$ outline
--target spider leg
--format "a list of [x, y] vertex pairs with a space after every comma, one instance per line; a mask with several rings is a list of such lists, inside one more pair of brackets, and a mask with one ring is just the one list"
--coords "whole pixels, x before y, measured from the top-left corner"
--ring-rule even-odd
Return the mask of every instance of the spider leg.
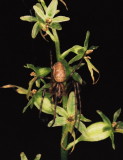
[[80, 67], [83, 59], [81, 59], [77, 66], [76, 66], [70, 74], [69, 77], [72, 77], [76, 70], [78, 70]]
[[78, 96], [79, 106], [79, 111], [80, 115], [82, 111], [82, 106], [80, 93], [80, 87], [78, 82], [76, 83], [77, 87], [77, 90], [78, 94], [77, 92]]
[[80, 119], [82, 108], [81, 98], [80, 94], [80, 90], [79, 83], [77, 82], [75, 82], [76, 84], [75, 83], [76, 87], [76, 93], [77, 97], [78, 101], [77, 99], [78, 103], [77, 101], [78, 105], [78, 108], [77, 106], [78, 111], [77, 109], [78, 114], [76, 114], [80, 116], [78, 117], [76, 117], [78, 122], [77, 126], [77, 130], [79, 127]]
[[77, 119], [77, 108], [78, 104], [77, 93], [77, 89], [76, 82], [74, 82], [74, 87], [75, 99], [75, 120], [74, 126], [75, 128], [75, 124]]
[[42, 94], [40, 106], [39, 114], [39, 118], [41, 118], [42, 107], [44, 98], [46, 92], [45, 88], [42, 92]]
[[40, 77], [40, 79], [43, 79], [41, 80], [46, 79], [51, 80], [51, 77]]
[[64, 94], [65, 96], [65, 91], [64, 84], [63, 83], [59, 83], [58, 85], [57, 83], [57, 89], [58, 87], [57, 94], [57, 98], [58, 98], [57, 102], [60, 104], [62, 102], [62, 98]]

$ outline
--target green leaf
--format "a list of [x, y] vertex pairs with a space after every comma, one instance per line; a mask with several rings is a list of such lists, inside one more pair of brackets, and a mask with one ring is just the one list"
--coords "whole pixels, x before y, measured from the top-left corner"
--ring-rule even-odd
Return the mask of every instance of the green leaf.
[[41, 12], [44, 12], [42, 5], [39, 3], [34, 4], [43, 11]]
[[38, 0], [42, 5], [46, 13], [47, 7], [44, 0]]
[[46, 17], [53, 18], [55, 15], [57, 10], [58, 0], [52, 0], [48, 7], [46, 11]]
[[44, 77], [48, 75], [51, 71], [51, 68], [47, 67], [40, 67], [39, 69], [39, 66], [36, 73], [38, 77]]
[[81, 115], [78, 115], [78, 117], [81, 121], [86, 122], [91, 122], [91, 120], [86, 118], [83, 114], [79, 114]]
[[95, 50], [100, 47], [98, 46], [90, 46], [88, 50]]
[[41, 158], [41, 154], [37, 154], [34, 160], [40, 160]]
[[61, 58], [63, 59], [71, 52], [71, 48], [65, 51], [61, 54]]
[[116, 122], [118, 117], [120, 116], [121, 112], [121, 108], [119, 109], [114, 113], [113, 118], [113, 122]]
[[57, 114], [64, 117], [67, 117], [67, 113], [65, 109], [61, 107], [57, 106], [56, 111]]
[[75, 114], [76, 107], [75, 104], [75, 96], [74, 92], [71, 92], [69, 95], [68, 101], [67, 104], [67, 110], [68, 116], [74, 116]]
[[108, 117], [101, 112], [102, 111], [97, 110], [97, 112], [101, 117], [104, 122], [108, 124], [110, 125], [108, 126], [111, 126], [111, 122]]
[[86, 129], [87, 129], [84, 123], [80, 122], [76, 122], [78, 123], [75, 123], [75, 126], [83, 136], [87, 136], [87, 134], [86, 131], [87, 133]]
[[16, 89], [17, 93], [22, 94], [27, 94], [28, 92], [28, 90], [21, 87], [19, 87]]
[[33, 85], [37, 78], [38, 77], [35, 77], [33, 78], [29, 81], [28, 92], [26, 96], [28, 100], [29, 99], [32, 88]]
[[20, 19], [24, 21], [32, 22], [36, 22], [37, 20], [37, 18], [32, 16], [27, 16], [29, 15], [25, 16], [21, 16]]
[[58, 30], [62, 30], [62, 25], [61, 27], [60, 23], [51, 23], [50, 28]]
[[36, 67], [32, 64], [27, 64], [23, 67], [30, 69], [31, 69], [35, 72], [37, 72], [37, 67]]
[[27, 64], [27, 65], [23, 67], [31, 69], [36, 73], [37, 78], [38, 77], [44, 77], [48, 75], [51, 71], [51, 68], [47, 67], [36, 67], [32, 64]]
[[88, 45], [89, 41], [90, 33], [88, 30], [86, 33], [86, 37], [84, 43], [84, 47], [86, 51], [88, 49]]
[[24, 152], [23, 151], [20, 155], [21, 159], [22, 160], [28, 160]]
[[81, 46], [77, 45], [73, 46], [69, 51], [69, 52], [73, 52], [78, 55], [76, 55], [76, 56], [72, 58], [69, 62], [69, 64], [73, 64], [72, 63], [79, 60], [83, 58], [85, 53], [85, 48]]
[[79, 64], [72, 66], [72, 70], [74, 71], [75, 70], [79, 70], [83, 65], [84, 67], [85, 63], [80, 63], [82, 64], [77, 65]]
[[82, 59], [83, 55], [81, 54], [79, 54], [77, 55], [70, 60], [69, 63], [70, 64], [71, 64], [81, 59]]
[[[90, 60], [88, 59], [88, 57], [84, 57], [85, 61], [86, 61], [87, 65], [91, 75], [91, 77], [93, 81], [93, 84], [95, 84], [98, 81], [99, 78], [95, 81], [95, 78], [94, 78], [94, 71], [97, 72], [99, 74], [99, 72], [98, 69], [90, 62]], [[100, 77], [100, 76], [99, 77]]]
[[83, 55], [85, 52], [85, 48], [79, 45], [76, 45], [74, 46], [70, 49], [72, 53], [73, 51], [75, 54], [79, 54]]
[[56, 22], [54, 23], [58, 22], [56, 23], [61, 22], [69, 21], [71, 19], [69, 17], [63, 16], [58, 16], [54, 18], [53, 17], [52, 22]]
[[45, 21], [45, 17], [46, 18], [43, 12], [40, 8], [35, 5], [34, 4], [33, 8], [38, 16], [44, 21]]
[[53, 127], [62, 126], [64, 126], [67, 122], [66, 118], [64, 117], [57, 117], [56, 116], [55, 121], [54, 125], [53, 122], [53, 120], [48, 123], [48, 127], [52, 127], [51, 126], [53, 124], [52, 128]]
[[110, 134], [110, 138], [112, 143], [112, 148], [115, 149], [114, 137], [114, 133], [113, 132]]
[[37, 21], [33, 26], [31, 35], [33, 39], [36, 38], [37, 35], [40, 29], [39, 27], [39, 23]]
[[[43, 99], [42, 110], [42, 112], [49, 114], [53, 114], [52, 115], [54, 114], [52, 107], [52, 105], [49, 99], [45, 96]], [[42, 95], [37, 93], [34, 98], [34, 104], [37, 108], [38, 109], [40, 110], [41, 107]]]
[[[41, 90], [48, 89], [51, 87], [51, 83], [44, 83], [43, 81], [44, 84], [41, 89]], [[42, 78], [41, 81], [43, 80]]]
[[36, 87], [40, 88], [40, 81], [41, 83], [40, 79], [37, 79], [35, 83], [36, 83]]
[[85, 48], [79, 45], [76, 45], [71, 48], [67, 50], [61, 54], [61, 58], [63, 58], [63, 59], [71, 52], [75, 53], [76, 54], [83, 54], [84, 57], [85, 50], [86, 52]]
[[83, 81], [80, 75], [76, 72], [74, 72], [74, 74], [72, 76], [73, 79], [79, 83], [82, 84]]

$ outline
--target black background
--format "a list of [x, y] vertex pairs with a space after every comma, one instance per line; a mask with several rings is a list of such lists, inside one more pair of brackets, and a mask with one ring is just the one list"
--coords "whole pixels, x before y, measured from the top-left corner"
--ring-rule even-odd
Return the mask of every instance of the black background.
[[[100, 119], [95, 110], [100, 109], [112, 120], [113, 113], [119, 108], [123, 108], [122, 92], [123, 84], [123, 53], [122, 44], [123, 30], [122, 32], [123, 24], [122, 25], [123, 17], [123, 7], [119, 1], [103, 0], [96, 1], [82, 0], [75, 1], [71, 0], [66, 0], [69, 10], [68, 12], [60, 2], [59, 7], [62, 11], [63, 15], [70, 16], [72, 21], [63, 24], [63, 30], [59, 34], [61, 42], [61, 50], [63, 51], [71, 47], [76, 44], [83, 45], [86, 31], [90, 30], [91, 34], [90, 39], [90, 45], [100, 45], [99, 49], [92, 54], [92, 63], [100, 70], [101, 76], [100, 80], [96, 85], [92, 85], [91, 79], [86, 67], [81, 72], [82, 77], [86, 80], [87, 84], [86, 86], [82, 87], [81, 92], [82, 96], [83, 112], [85, 116], [93, 120], [93, 122], [100, 121]], [[20, 21], [19, 16], [30, 14], [30, 10], [36, 1], [26, 0], [15, 0], [11, 1], [7, 0], [0, 2], [0, 20], [1, 18], [0, 32], [0, 85], [11, 84], [15, 84], [26, 88], [28, 84], [30, 71], [29, 71], [23, 67], [25, 64], [30, 63], [39, 66], [49, 66], [50, 62], [49, 54], [50, 50], [54, 51], [52, 43], [48, 43], [39, 36], [33, 40], [31, 37], [31, 32], [32, 24], [27, 22]], [[61, 130], [60, 128], [47, 128], [44, 120], [40, 120], [38, 117], [38, 111], [34, 108], [33, 110], [29, 110], [24, 114], [22, 114], [22, 110], [27, 102], [25, 97], [17, 94], [12, 89], [0, 89], [1, 125], [1, 142], [2, 152], [5, 159], [15, 160], [19, 159], [20, 152], [24, 151], [30, 160], [34, 158], [37, 153], [42, 153], [42, 160], [59, 159], [60, 134]], [[110, 139], [108, 139], [95, 143], [84, 142], [77, 145], [73, 153], [69, 157], [70, 160], [74, 159], [78, 160], [83, 159], [103, 159], [112, 156], [112, 159], [117, 159], [119, 160], [122, 154], [123, 142], [123, 135], [119, 134], [115, 134], [115, 138], [116, 150], [114, 151], [111, 147]], [[123, 112], [120, 117], [120, 120], [123, 120]]]

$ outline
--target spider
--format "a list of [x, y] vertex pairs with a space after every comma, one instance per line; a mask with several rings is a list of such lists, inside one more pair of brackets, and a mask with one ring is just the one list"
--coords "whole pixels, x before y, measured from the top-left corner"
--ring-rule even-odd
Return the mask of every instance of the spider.
[[[62, 96], [65, 95], [65, 89], [66, 91], [64, 83], [66, 80], [66, 73], [65, 68], [61, 62], [57, 62], [52, 66], [52, 61], [51, 63], [51, 68], [52, 68], [51, 77], [46, 77], [46, 78], [51, 80], [51, 84], [50, 82], [51, 85], [49, 89], [48, 90], [49, 94], [50, 93], [52, 101], [51, 99], [51, 101], [52, 105], [54, 102], [54, 117], [52, 126], [54, 124], [56, 116], [56, 107], [59, 102], [59, 105], [62, 101]], [[44, 89], [42, 93], [42, 97], [40, 109], [40, 114], [41, 112], [41, 110], [44, 96], [45, 96], [46, 89]]]
[[65, 68], [61, 62], [57, 62], [53, 65], [52, 70], [52, 76], [51, 74], [52, 80], [51, 85], [50, 92], [54, 98], [55, 99], [57, 99], [60, 104], [62, 97], [65, 93], [65, 88], [64, 83], [66, 80], [66, 73]]
[[[50, 93], [52, 101], [51, 103], [54, 104], [54, 115], [53, 122], [51, 126], [55, 123], [56, 114], [56, 110], [57, 104], [61, 104], [62, 102], [62, 97], [67, 94], [68, 94], [67, 91], [68, 88], [67, 87], [68, 81], [69, 79], [74, 73], [77, 68], [71, 72], [71, 73], [68, 78], [66, 75], [66, 70], [63, 64], [60, 61], [56, 62], [53, 66], [52, 64], [52, 60], [51, 62], [51, 70], [52, 68], [51, 77], [49, 78], [50, 77], [46, 77], [49, 79], [51, 79], [51, 83], [50, 83], [51, 85], [49, 89], [48, 90], [49, 94]], [[77, 113], [77, 105], [79, 105], [79, 112], [81, 112], [81, 101], [80, 94], [79, 83], [75, 81], [72, 81], [68, 84], [72, 86], [73, 86], [74, 92], [75, 92], [76, 104], [76, 111]], [[42, 97], [41, 106], [42, 108], [43, 99], [45, 95], [46, 90], [44, 88], [42, 95]], [[66, 82], [66, 85], [63, 84]], [[40, 114], [41, 112], [41, 108], [40, 109]], [[72, 84], [70, 83], [72, 82]], [[76, 117], [76, 113], [75, 114]]]

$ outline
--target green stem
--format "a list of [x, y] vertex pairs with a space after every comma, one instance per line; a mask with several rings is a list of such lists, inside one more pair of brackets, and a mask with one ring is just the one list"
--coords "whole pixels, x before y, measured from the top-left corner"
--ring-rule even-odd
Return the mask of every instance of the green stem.
[[[61, 57], [60, 47], [60, 43], [58, 35], [56, 30], [54, 29], [52, 29], [53, 34], [54, 38], [54, 40], [56, 51], [56, 55], [57, 61], [60, 61]], [[68, 151], [64, 150], [61, 145], [61, 160], [67, 160], [68, 158]], [[67, 96], [63, 96], [62, 101], [63, 99], [63, 107], [65, 110], [67, 103]], [[67, 134], [64, 140], [63, 145], [66, 149], [68, 142], [68, 134]], [[65, 126], [63, 126], [62, 129], [62, 135], [63, 135], [65, 130]], [[62, 140], [62, 137], [61, 138]]]
[[[68, 151], [64, 150], [61, 145], [61, 160], [68, 160]], [[62, 101], [63, 99], [63, 108], [66, 109], [67, 103], [67, 96], [63, 96]], [[64, 140], [63, 145], [65, 148], [67, 147], [68, 143], [68, 134], [67, 134]], [[65, 126], [63, 126], [62, 129], [62, 135], [63, 135], [65, 130]], [[62, 140], [62, 137], [61, 138]]]
[[61, 58], [65, 58], [71, 51], [71, 48], [67, 50], [61, 54]]
[[60, 61], [60, 55], [61, 57], [60, 48], [60, 43], [58, 35], [56, 30], [54, 29], [52, 29], [53, 34], [54, 36], [54, 40], [56, 51], [56, 55], [57, 61]]
[[[63, 149], [61, 146], [61, 160], [68, 160], [68, 151]], [[65, 147], [67, 147], [68, 143], [68, 134], [67, 134], [64, 140], [63, 145]], [[65, 127], [62, 127], [62, 135], [64, 133]]]

